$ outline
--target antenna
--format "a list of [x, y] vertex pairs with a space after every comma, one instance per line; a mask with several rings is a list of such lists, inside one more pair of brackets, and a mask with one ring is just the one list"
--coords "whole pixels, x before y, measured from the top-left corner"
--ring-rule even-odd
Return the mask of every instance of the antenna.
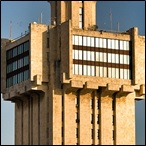
[[110, 8], [110, 14], [109, 12], [110, 18], [110, 22], [111, 32], [112, 30], [112, 13]]
[[117, 22], [118, 28], [118, 33], [119, 31], [119, 22]]
[[40, 19], [41, 22], [40, 22], [42, 25], [42, 11], [41, 14], [41, 19], [40, 17], [41, 21]]
[[41, 16], [39, 17], [38, 18], [38, 23], [42, 24], [42, 12], [41, 11]]
[[12, 40], [12, 21], [10, 21], [10, 38], [8, 39]]
[[38, 18], [38, 25], [39, 23], [39, 16]]

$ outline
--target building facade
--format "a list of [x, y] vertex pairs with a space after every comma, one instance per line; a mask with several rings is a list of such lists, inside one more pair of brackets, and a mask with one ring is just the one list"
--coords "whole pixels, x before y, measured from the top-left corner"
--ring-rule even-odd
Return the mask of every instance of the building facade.
[[125, 32], [110, 32], [98, 30], [96, 24], [96, 1], [49, 1], [51, 6], [51, 25], [48, 26], [43, 24], [31, 23], [29, 26], [29, 33], [23, 37], [17, 40], [12, 40], [2, 45], [1, 54], [1, 90], [4, 100], [9, 100], [15, 103], [15, 145], [53, 145], [51, 144], [65, 145], [69, 144], [76, 145], [81, 145], [85, 144], [90, 145], [112, 145], [135, 144], [135, 102], [144, 99], [145, 90], [144, 80], [145, 82], [145, 37], [138, 35], [138, 28], [134, 27]]

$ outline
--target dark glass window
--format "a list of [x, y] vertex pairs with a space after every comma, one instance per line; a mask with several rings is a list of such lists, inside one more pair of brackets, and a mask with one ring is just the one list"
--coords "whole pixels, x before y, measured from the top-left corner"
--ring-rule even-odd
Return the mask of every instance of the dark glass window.
[[115, 137], [114, 133], [115, 135], [114, 129], [112, 133], [113, 133], [112, 139], [113, 137], [113, 141]]
[[80, 136], [78, 135], [79, 131], [78, 130], [80, 129], [76, 128], [76, 138], [77, 138]]
[[112, 110], [115, 110], [115, 98], [113, 96], [112, 101]]
[[91, 124], [93, 124], [94, 119], [93, 114], [89, 115], [91, 116]]
[[97, 129], [97, 138], [100, 139], [100, 131], [101, 130]]
[[64, 137], [64, 128], [62, 126], [62, 137]]
[[99, 119], [100, 121], [99, 117], [100, 118], [99, 114], [97, 114], [97, 124], [99, 124]]
[[27, 41], [11, 49], [6, 52], [6, 66], [7, 64], [6, 71], [6, 84], [7, 88], [21, 82], [26, 80], [29, 79], [29, 41]]
[[94, 136], [94, 131], [95, 130], [91, 129], [91, 137], [93, 140]]
[[112, 115], [112, 123], [114, 126], [114, 115]]

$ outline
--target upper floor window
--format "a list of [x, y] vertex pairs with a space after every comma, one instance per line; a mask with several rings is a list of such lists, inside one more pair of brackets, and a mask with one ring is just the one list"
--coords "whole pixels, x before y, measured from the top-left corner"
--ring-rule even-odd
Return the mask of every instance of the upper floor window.
[[29, 41], [27, 41], [11, 49], [6, 52], [6, 86], [7, 88], [23, 81], [27, 80], [29, 77], [29, 61], [30, 63], [29, 58]]
[[103, 38], [101, 38], [86, 36], [73, 35], [73, 74], [80, 75], [93, 76], [104, 77], [113, 78], [128, 79], [132, 79], [131, 72], [132, 67], [131, 62], [132, 64], [131, 57], [131, 41], [113, 39]]

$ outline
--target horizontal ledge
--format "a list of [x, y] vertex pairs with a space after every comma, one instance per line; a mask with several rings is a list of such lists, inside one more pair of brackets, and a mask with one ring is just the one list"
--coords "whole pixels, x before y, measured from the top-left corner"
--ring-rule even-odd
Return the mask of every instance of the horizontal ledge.
[[110, 91], [119, 91], [120, 89], [120, 85], [114, 84], [107, 84], [107, 90]]
[[134, 90], [133, 86], [129, 85], [122, 85], [121, 88], [121, 92], [128, 92], [126, 93], [134, 92]]
[[96, 89], [94, 90], [98, 89], [98, 84], [95, 82], [94, 82], [89, 81], [85, 82], [85, 87], [83, 88], [88, 89]]
[[71, 81], [70, 82], [70, 87], [73, 88], [83, 88], [83, 82], [81, 81], [73, 80]]

